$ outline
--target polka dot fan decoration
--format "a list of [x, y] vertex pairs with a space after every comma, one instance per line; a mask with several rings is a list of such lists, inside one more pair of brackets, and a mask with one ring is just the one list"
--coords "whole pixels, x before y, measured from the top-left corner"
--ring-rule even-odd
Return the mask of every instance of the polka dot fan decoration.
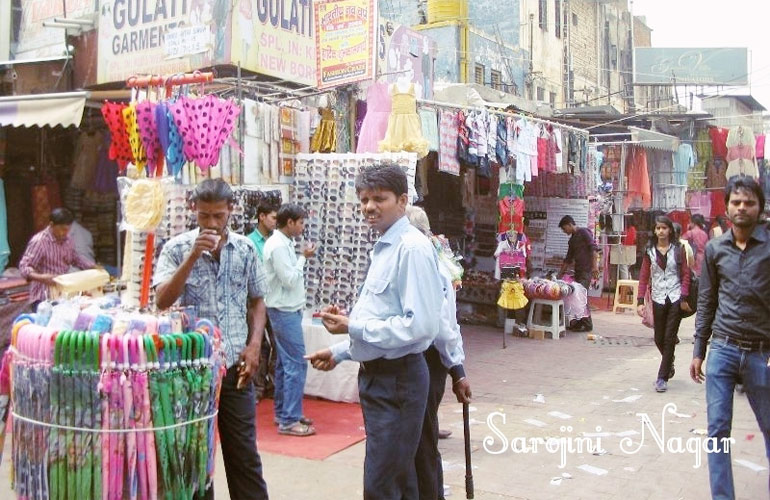
[[212, 95], [199, 98], [181, 97], [168, 106], [174, 122], [182, 138], [184, 155], [188, 161], [193, 161], [204, 171], [217, 164], [222, 147], [235, 126], [240, 109], [232, 100], [225, 100]]

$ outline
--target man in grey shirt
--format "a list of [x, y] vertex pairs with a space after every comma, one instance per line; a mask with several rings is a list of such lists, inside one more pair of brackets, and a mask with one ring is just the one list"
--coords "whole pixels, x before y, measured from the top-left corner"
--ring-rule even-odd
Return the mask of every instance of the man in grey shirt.
[[[732, 229], [707, 243], [699, 288], [694, 354], [690, 369], [691, 378], [698, 383], [706, 380], [708, 436], [716, 441], [713, 452], [708, 453], [711, 490], [713, 499], [735, 499], [729, 444], [733, 410], [733, 395], [736, 384], [742, 383], [765, 440], [766, 454], [770, 457], [770, 335], [770, 231], [765, 221], [759, 221], [765, 205], [764, 192], [753, 178], [736, 176], [731, 179], [725, 191], [726, 212], [733, 224]], [[707, 378], [703, 375], [702, 367], [710, 337], [712, 339], [706, 368]]]

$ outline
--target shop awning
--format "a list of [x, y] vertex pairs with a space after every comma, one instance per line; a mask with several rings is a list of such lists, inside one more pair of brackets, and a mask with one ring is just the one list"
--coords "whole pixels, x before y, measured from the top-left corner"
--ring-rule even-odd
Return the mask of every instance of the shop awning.
[[677, 151], [680, 144], [680, 140], [677, 137], [650, 130], [629, 126], [628, 128], [631, 133], [632, 141], [638, 142], [640, 146], [647, 148], [675, 152]]
[[37, 126], [60, 126], [67, 127], [80, 125], [86, 100], [88, 96], [88, 91], [48, 94], [40, 94], [0, 97], [0, 126], [26, 127]]

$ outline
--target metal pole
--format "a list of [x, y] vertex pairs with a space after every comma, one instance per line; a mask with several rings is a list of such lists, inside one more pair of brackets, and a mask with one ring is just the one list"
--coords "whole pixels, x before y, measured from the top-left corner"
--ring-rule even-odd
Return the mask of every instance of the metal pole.
[[[242, 73], [241, 63], [239, 60], [237, 71], [237, 87], [238, 101], [240, 106], [243, 106], [243, 91], [241, 83]], [[239, 144], [240, 152], [244, 150], [245, 120], [244, 115], [241, 112], [239, 122]], [[239, 185], [243, 183], [245, 164], [244, 166], [245, 157], [238, 153], [238, 162], [240, 166], [239, 171], [239, 177], [237, 181]]]

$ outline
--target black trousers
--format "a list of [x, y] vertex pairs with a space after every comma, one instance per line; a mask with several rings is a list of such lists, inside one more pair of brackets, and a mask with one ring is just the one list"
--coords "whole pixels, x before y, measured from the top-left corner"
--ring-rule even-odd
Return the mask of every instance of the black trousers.
[[418, 496], [417, 477], [414, 464], [424, 418], [429, 384], [428, 367], [421, 352], [393, 360], [380, 359], [362, 363], [358, 378], [360, 401], [362, 409], [366, 434], [366, 454], [364, 464], [364, 500], [416, 500]]
[[442, 363], [438, 351], [432, 346], [424, 353], [429, 373], [429, 386], [427, 402], [419, 444], [415, 458], [415, 462], [420, 500], [443, 500], [443, 473], [441, 457], [438, 447], [438, 433], [439, 427], [437, 411], [443, 397], [445, 390], [448, 371]]
[[[218, 428], [230, 499], [235, 500], [268, 500], [267, 487], [262, 475], [262, 465], [256, 444], [256, 401], [254, 384], [249, 383], [241, 390], [236, 389], [238, 374], [236, 365], [228, 369], [222, 384], [218, 420]], [[206, 492], [206, 499], [214, 499], [213, 485]]]
[[672, 302], [667, 298], [665, 304], [659, 304], [653, 301], [654, 333], [655, 343], [662, 356], [658, 374], [658, 379], [668, 380], [671, 368], [673, 364], [676, 341], [681, 320], [680, 301]]

